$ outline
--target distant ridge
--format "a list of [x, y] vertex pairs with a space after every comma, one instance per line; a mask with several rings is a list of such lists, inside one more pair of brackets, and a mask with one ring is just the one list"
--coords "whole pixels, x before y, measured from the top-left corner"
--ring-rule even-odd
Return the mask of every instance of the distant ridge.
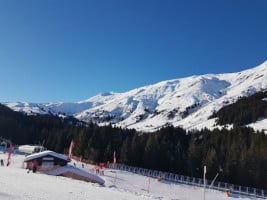
[[110, 92], [97, 95], [89, 99], [83, 101], [70, 103], [39, 103], [17, 102], [8, 102], [2, 103], [16, 111], [21, 111], [30, 114], [49, 114], [65, 116], [70, 115], [86, 122], [92, 121], [100, 125], [112, 124], [124, 128], [133, 128], [139, 131], [144, 131], [151, 132], [165, 126], [172, 125], [176, 127], [180, 126], [186, 129], [200, 129], [205, 127], [210, 129], [214, 128], [215, 119], [208, 119], [212, 114], [224, 106], [236, 102], [238, 98], [245, 96], [249, 96], [257, 92], [262, 91], [267, 89], [267, 62], [256, 67], [236, 73], [214, 74], [208, 74], [164, 81], [154, 84], [134, 89], [124, 93], [118, 93]]

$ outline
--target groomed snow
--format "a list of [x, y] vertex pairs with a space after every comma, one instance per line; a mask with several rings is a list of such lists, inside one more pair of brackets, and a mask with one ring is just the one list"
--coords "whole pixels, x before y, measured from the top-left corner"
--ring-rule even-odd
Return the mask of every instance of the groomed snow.
[[[89, 183], [58, 176], [51, 176], [38, 173], [27, 173], [27, 170], [22, 168], [22, 163], [25, 157], [22, 155], [12, 155], [11, 165], [9, 167], [5, 166], [0, 167], [0, 200], [57, 200], [61, 199], [68, 200], [83, 200], [87, 199], [104, 200], [137, 200], [154, 199], [169, 200], [173, 199], [180, 200], [196, 200], [203, 199], [203, 188], [171, 183], [163, 181], [159, 182], [155, 179], [142, 176], [123, 171], [107, 169], [104, 170], [104, 176], [100, 176], [105, 180], [105, 184], [102, 186], [98, 184]], [[233, 196], [235, 197], [227, 197], [225, 193], [219, 191], [206, 189], [206, 200], [230, 200], [232, 199], [236, 200], [240, 199], [244, 200], [248, 200], [253, 198]], [[5, 163], [7, 159], [7, 153], [0, 152], [0, 159], [4, 159]], [[86, 165], [84, 169], [92, 171], [94, 166], [90, 165]], [[81, 168], [81, 163], [76, 162], [77, 167]]]

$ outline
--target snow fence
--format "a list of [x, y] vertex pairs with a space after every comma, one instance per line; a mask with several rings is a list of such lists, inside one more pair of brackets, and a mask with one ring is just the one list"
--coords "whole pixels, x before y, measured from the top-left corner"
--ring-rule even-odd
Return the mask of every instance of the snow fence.
[[[145, 176], [156, 178], [160, 178], [160, 179], [173, 182], [190, 185], [201, 187], [204, 187], [204, 179], [180, 175], [176, 174], [153, 170], [148, 169], [129, 166], [123, 164], [117, 163], [115, 164], [111, 164], [110, 163], [109, 168], [126, 171], [138, 174]], [[265, 199], [267, 198], [267, 190], [260, 189], [248, 187], [237, 185], [221, 182], [213, 182], [209, 180], [206, 180], [206, 188], [214, 189], [222, 191], [230, 191], [230, 194], [231, 193]]]

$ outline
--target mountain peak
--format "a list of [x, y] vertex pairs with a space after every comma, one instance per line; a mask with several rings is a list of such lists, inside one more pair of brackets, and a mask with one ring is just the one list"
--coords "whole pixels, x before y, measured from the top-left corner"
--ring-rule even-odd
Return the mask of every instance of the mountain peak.
[[217, 111], [224, 106], [234, 102], [240, 97], [254, 94], [255, 92], [267, 89], [267, 61], [256, 67], [236, 73], [220, 74], [207, 74], [163, 81], [155, 84], [141, 87], [123, 93], [107, 92], [99, 94], [86, 100], [75, 103], [42, 104], [14, 103], [4, 103], [14, 110], [30, 113], [39, 113], [43, 114], [48, 113], [56, 114], [60, 112], [67, 115], [71, 115], [86, 122], [92, 121], [101, 125], [111, 124], [126, 128], [134, 128], [140, 131], [154, 131], [167, 125], [180, 126], [186, 129], [195, 129], [207, 127], [210, 128], [214, 125], [214, 120], [208, 120], [214, 111]]

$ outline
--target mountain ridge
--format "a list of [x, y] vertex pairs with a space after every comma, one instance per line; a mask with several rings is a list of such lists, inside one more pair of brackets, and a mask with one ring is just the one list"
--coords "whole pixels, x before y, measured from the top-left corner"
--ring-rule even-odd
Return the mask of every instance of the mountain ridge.
[[170, 125], [182, 127], [186, 129], [198, 129], [206, 127], [210, 128], [214, 127], [215, 119], [208, 119], [213, 113], [225, 105], [236, 102], [238, 98], [245, 96], [249, 96], [257, 92], [267, 89], [267, 60], [264, 63], [253, 68], [234, 73], [196, 75], [188, 77], [163, 81], [153, 84], [133, 89], [123, 93], [110, 92], [99, 94], [83, 101], [64, 103], [39, 103], [17, 102], [8, 102], [2, 103], [16, 111], [21, 111], [30, 114], [39, 114], [70, 115], [75, 117], [80, 120], [87, 122], [94, 122], [100, 125], [112, 124], [124, 128], [133, 128], [139, 131], [144, 131], [151, 132], [157, 130], [162, 127]]

